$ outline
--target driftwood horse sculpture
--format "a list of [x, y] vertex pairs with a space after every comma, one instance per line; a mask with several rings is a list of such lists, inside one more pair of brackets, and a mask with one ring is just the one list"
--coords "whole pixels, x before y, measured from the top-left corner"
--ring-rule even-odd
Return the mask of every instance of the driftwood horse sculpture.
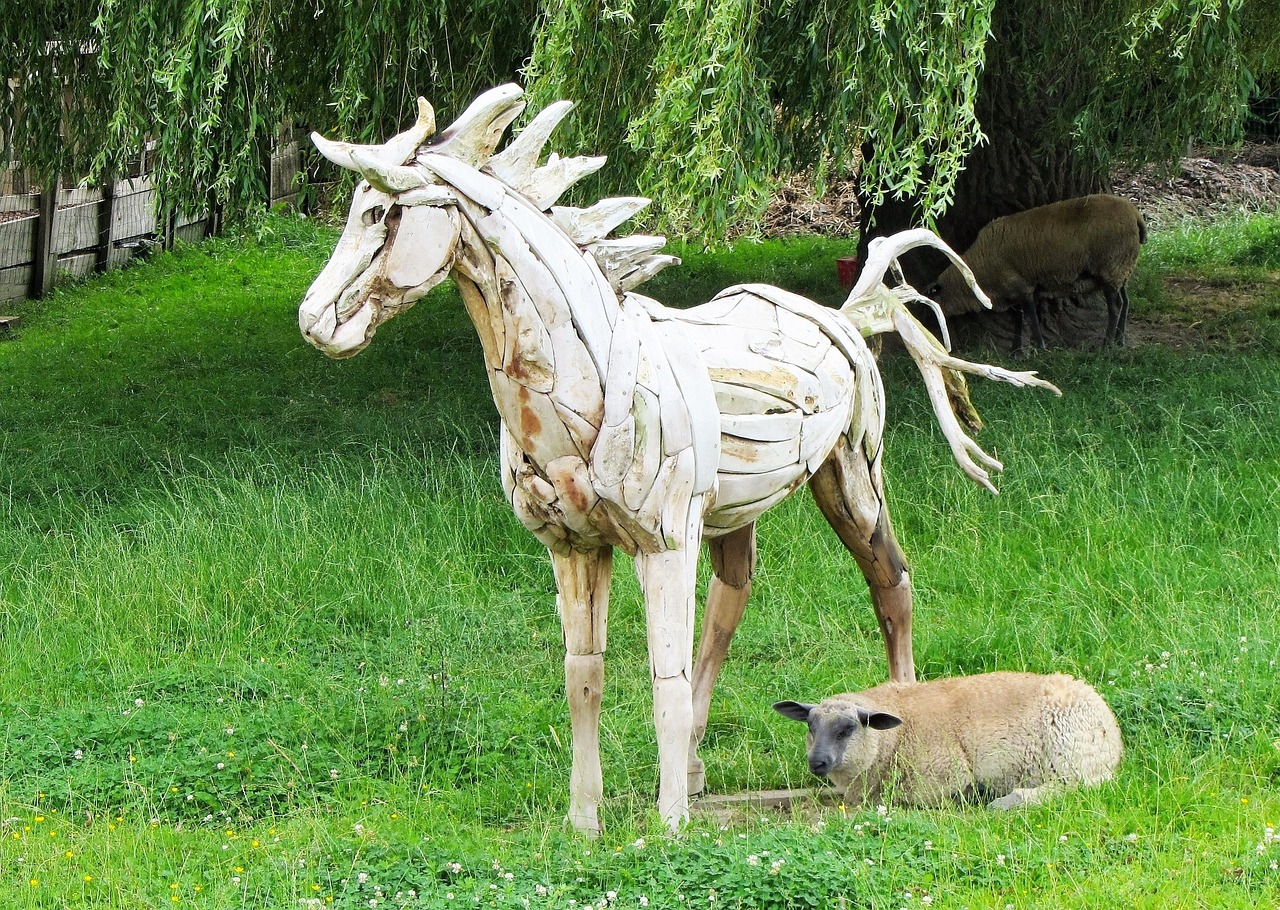
[[[299, 309], [300, 330], [316, 347], [335, 358], [353, 355], [369, 344], [375, 329], [452, 275], [479, 336], [501, 425], [501, 471], [504, 488], [519, 519], [550, 550], [567, 653], [565, 667], [573, 746], [568, 818], [579, 830], [596, 833], [602, 789], [598, 736], [613, 548], [631, 553], [644, 596], [658, 749], [660, 814], [675, 829], [687, 816], [689, 795], [704, 786], [698, 754], [713, 685], [748, 596], [755, 559], [755, 520], [807, 481], [821, 509], [864, 573], [885, 640], [892, 679], [913, 680], [910, 581], [886, 508], [881, 471], [883, 396], [878, 369], [862, 333], [902, 332], [924, 375], [953, 451], [966, 473], [990, 487], [986, 469], [1001, 468], [961, 431], [946, 395], [964, 389], [960, 369], [1024, 385], [1049, 385], [1029, 375], [955, 360], [907, 314], [901, 300], [915, 292], [885, 288], [880, 279], [902, 248], [941, 240], [918, 230], [879, 250], [843, 313], [761, 284], [729, 288], [707, 304], [681, 312], [629, 291], [676, 258], [659, 254], [664, 238], [606, 236], [648, 203], [640, 198], [606, 199], [587, 209], [554, 206], [565, 189], [603, 164], [605, 158], [540, 158], [548, 136], [572, 105], [561, 101], [547, 107], [499, 154], [494, 149], [524, 106], [522, 89], [508, 84], [482, 95], [434, 140], [434, 112], [422, 98], [416, 125], [381, 146], [358, 146], [312, 137], [327, 159], [360, 173], [345, 232]], [[707, 538], [713, 569], [696, 669], [692, 663], [696, 564], [701, 539]]]

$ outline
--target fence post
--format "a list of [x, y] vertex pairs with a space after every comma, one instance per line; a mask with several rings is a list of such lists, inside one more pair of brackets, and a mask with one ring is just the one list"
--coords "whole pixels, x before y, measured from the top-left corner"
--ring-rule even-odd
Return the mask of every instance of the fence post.
[[95, 270], [99, 272], [106, 272], [109, 267], [112, 239], [113, 220], [115, 196], [115, 176], [113, 172], [108, 172], [104, 177], [102, 202], [99, 209], [98, 228], [98, 245], [95, 252]]
[[34, 257], [28, 296], [32, 298], [40, 298], [46, 295], [51, 288], [56, 267], [56, 256], [53, 243], [54, 229], [59, 191], [59, 180], [56, 175], [42, 184], [35, 234]]

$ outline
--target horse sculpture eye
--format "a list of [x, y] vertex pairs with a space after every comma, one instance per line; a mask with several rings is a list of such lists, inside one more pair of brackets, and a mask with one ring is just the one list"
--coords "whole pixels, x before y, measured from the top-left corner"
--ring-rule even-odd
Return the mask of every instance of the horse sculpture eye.
[[381, 221], [386, 211], [384, 207], [379, 205], [366, 210], [362, 215], [362, 221], [365, 226], [370, 226]]

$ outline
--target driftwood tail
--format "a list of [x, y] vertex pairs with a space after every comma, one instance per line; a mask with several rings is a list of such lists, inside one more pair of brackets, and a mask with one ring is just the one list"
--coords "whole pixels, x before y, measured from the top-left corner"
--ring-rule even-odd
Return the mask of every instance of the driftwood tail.
[[[1020, 387], [1040, 387], [1061, 395], [1060, 389], [1029, 371], [1012, 371], [991, 365], [971, 362], [952, 356], [945, 320], [938, 306], [904, 281], [897, 259], [906, 251], [921, 246], [933, 246], [949, 256], [986, 308], [991, 306], [965, 262], [930, 230], [914, 229], [871, 241], [865, 268], [840, 312], [867, 338], [882, 334], [897, 333], [920, 371], [938, 422], [959, 467], [968, 477], [994, 493], [998, 493], [989, 475], [1003, 470], [1003, 464], [986, 453], [962, 428], [962, 422], [972, 433], [981, 429], [982, 423], [969, 397], [966, 373], [1001, 381]], [[930, 306], [935, 312], [942, 335], [942, 341], [923, 326], [908, 310], [908, 302]], [[885, 277], [891, 271], [897, 283], [893, 288], [885, 284]]]

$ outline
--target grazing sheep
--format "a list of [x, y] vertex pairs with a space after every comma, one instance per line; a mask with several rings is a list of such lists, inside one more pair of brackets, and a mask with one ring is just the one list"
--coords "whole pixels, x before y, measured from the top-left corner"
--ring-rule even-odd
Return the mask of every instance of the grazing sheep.
[[1092, 687], [1067, 675], [999, 672], [912, 684], [888, 683], [862, 692], [835, 695], [816, 705], [783, 700], [773, 706], [781, 715], [808, 724], [808, 760], [811, 771], [832, 781], [850, 805], [889, 799], [911, 806], [935, 806], [950, 800], [987, 802], [992, 808], [1006, 809], [1037, 802], [1069, 786], [1097, 784], [1112, 777], [1122, 755], [1121, 737], [1114, 715]]
[[[1046, 347], [1038, 316], [1038, 296], [1073, 296], [1083, 290], [1099, 288], [1106, 297], [1108, 309], [1106, 344], [1123, 345], [1128, 313], [1128, 298], [1125, 285], [1135, 269], [1140, 246], [1147, 238], [1143, 216], [1131, 202], [1112, 195], [1098, 194], [1061, 201], [1000, 218], [988, 223], [962, 256], [997, 309], [1013, 309], [1015, 324], [1014, 351], [1022, 346], [1024, 320], [1029, 324], [1032, 344], [1041, 349]], [[948, 267], [926, 293], [941, 305], [946, 315], [979, 311], [981, 305], [955, 266]]]

